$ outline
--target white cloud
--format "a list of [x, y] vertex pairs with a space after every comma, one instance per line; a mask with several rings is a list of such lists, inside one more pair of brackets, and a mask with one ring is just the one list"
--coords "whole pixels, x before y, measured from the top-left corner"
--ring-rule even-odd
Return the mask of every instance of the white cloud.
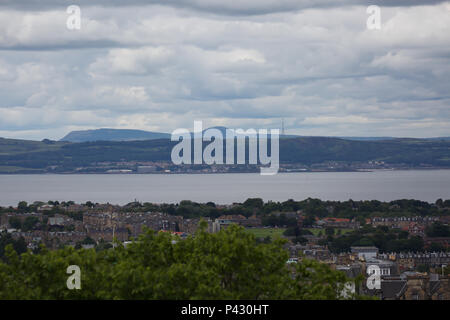
[[142, 74], [158, 73], [159, 69], [167, 65], [174, 53], [170, 49], [163, 47], [142, 47], [144, 48], [132, 49], [114, 49], [110, 50], [106, 58], [98, 58], [91, 66], [92, 72], [95, 74], [97, 70], [104, 73], [133, 74], [139, 75]]
[[49, 0], [45, 0], [39, 12], [39, 4], [23, 6], [18, 2], [4, 2], [0, 16], [0, 96], [0, 135], [19, 137], [19, 131], [26, 137], [50, 134], [49, 138], [59, 138], [72, 128], [125, 127], [171, 132], [175, 127], [190, 127], [195, 119], [202, 120], [209, 125], [226, 125], [232, 127], [278, 127], [284, 116], [289, 133], [328, 135], [373, 135], [422, 136], [450, 135], [447, 124], [450, 114], [448, 88], [450, 84], [450, 55], [448, 3], [419, 6], [382, 7], [382, 30], [366, 30], [366, 7], [353, 0], [345, 5], [338, 1], [263, 1], [227, 2], [211, 0], [177, 1], [147, 5], [134, 1], [135, 6], [90, 5], [81, 2], [83, 19], [81, 31], [69, 31], [65, 26], [66, 13]]

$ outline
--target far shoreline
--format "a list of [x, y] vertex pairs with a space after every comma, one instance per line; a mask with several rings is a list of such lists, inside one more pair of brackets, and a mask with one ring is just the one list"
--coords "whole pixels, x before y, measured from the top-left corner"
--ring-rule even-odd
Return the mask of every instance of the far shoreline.
[[[134, 172], [62, 172], [58, 173], [52, 172], [0, 172], [0, 176], [23, 175], [58, 175], [62, 176], [71, 175], [108, 175], [112, 176], [117, 175], [189, 175], [213, 175], [236, 174], [260, 174], [259, 170], [254, 171], [232, 172], [155, 172], [148, 172], [144, 173]], [[296, 170], [280, 171], [276, 174], [308, 173], [361, 173], [399, 171], [429, 171], [450, 170], [450, 167], [434, 167], [432, 168], [414, 167], [412, 168], [387, 168], [365, 169], [343, 170]]]

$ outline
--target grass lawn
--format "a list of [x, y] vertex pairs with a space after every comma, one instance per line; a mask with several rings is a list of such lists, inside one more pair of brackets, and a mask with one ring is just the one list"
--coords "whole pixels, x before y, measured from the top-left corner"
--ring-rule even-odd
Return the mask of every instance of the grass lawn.
[[274, 238], [277, 236], [282, 237], [283, 235], [282, 236], [283, 232], [287, 229], [281, 228], [247, 228], [246, 230], [254, 234], [256, 238], [264, 238], [268, 236], [272, 237], [270, 238]]
[[[308, 228], [307, 230], [311, 231], [316, 237], [322, 230], [322, 234], [325, 234], [325, 228], [321, 229], [317, 228]], [[335, 235], [337, 231], [337, 230], [341, 230], [341, 235], [343, 235], [347, 233], [351, 232], [355, 229], [341, 229], [335, 228]]]

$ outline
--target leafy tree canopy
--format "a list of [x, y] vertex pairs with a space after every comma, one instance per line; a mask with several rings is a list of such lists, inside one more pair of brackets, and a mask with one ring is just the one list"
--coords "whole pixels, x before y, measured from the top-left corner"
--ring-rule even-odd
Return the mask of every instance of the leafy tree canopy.
[[[342, 272], [331, 270], [328, 266], [315, 261], [304, 260], [294, 266], [286, 263], [289, 257], [288, 252], [283, 247], [285, 241], [279, 240], [269, 243], [257, 243], [254, 236], [244, 231], [243, 227], [233, 226], [214, 234], [206, 233], [204, 223], [198, 232], [184, 240], [180, 240], [167, 233], [155, 233], [149, 230], [132, 243], [125, 247], [119, 243], [113, 248], [97, 251], [93, 249], [76, 249], [69, 247], [53, 251], [48, 250], [42, 247], [39, 254], [28, 252], [19, 255], [11, 245], [6, 246], [5, 262], [0, 262], [0, 299], [334, 299], [353, 298], [353, 295], [343, 295], [345, 283], [349, 281]], [[65, 286], [68, 276], [66, 272], [68, 265], [79, 265], [81, 272], [81, 290], [70, 290]]]

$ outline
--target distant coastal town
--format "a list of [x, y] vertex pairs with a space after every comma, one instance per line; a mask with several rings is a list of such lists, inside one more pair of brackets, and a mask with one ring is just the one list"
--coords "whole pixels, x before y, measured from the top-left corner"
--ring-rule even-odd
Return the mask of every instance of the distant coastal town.
[[[175, 174], [186, 173], [190, 174], [201, 173], [205, 174], [210, 173], [256, 173], [260, 171], [259, 166], [249, 164], [239, 165], [175, 165], [170, 162], [147, 162], [143, 163], [137, 162], [124, 162], [116, 163], [106, 162], [104, 163], [97, 163], [95, 167], [80, 167], [71, 173], [94, 173], [117, 174]], [[441, 169], [443, 168], [424, 165], [420, 167], [412, 167], [405, 164], [387, 164], [383, 161], [352, 162], [326, 161], [326, 162], [307, 165], [299, 163], [288, 164], [290, 163], [280, 164], [279, 172], [283, 173], [298, 172], [351, 172], [381, 170], [434, 169]]]
[[[106, 161], [104, 162], [98, 162], [83, 166], [68, 169], [55, 166], [50, 166], [43, 170], [31, 170], [23, 169], [12, 172], [0, 172], [0, 174], [9, 174], [13, 173], [18, 174], [93, 174], [196, 174], [225, 173], [260, 173], [260, 166], [248, 164], [225, 165], [209, 165], [203, 164], [199, 165], [193, 164], [174, 165], [171, 161], [159, 161], [155, 162], [149, 161], [122, 161], [116, 162]], [[341, 161], [326, 161], [324, 162], [311, 164], [295, 163], [281, 163], [278, 172], [283, 173], [306, 172], [363, 172], [379, 170], [431, 170], [448, 169], [448, 167], [433, 166], [424, 164], [419, 166], [413, 166], [406, 164], [389, 164], [382, 161], [351, 162]]]

